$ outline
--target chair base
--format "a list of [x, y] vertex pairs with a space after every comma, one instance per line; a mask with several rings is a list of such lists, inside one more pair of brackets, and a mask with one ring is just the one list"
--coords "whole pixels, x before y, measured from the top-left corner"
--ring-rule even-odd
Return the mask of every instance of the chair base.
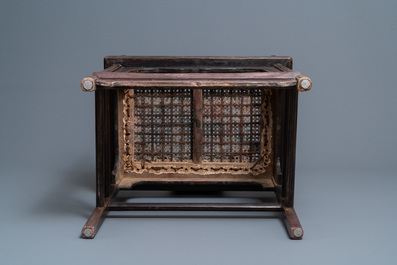
[[104, 216], [104, 213], [108, 211], [252, 211], [283, 212], [284, 214], [287, 231], [291, 239], [302, 239], [303, 235], [303, 230], [296, 213], [293, 207], [286, 207], [279, 203], [139, 203], [117, 202], [112, 201], [109, 197], [104, 207], [96, 207], [84, 226], [82, 230], [82, 237], [88, 239], [93, 239], [98, 231]]

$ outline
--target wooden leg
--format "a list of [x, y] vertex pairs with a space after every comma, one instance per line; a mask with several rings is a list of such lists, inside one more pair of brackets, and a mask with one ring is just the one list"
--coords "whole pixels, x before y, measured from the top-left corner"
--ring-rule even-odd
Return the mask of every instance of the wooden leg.
[[97, 231], [98, 231], [101, 224], [102, 217], [106, 209], [107, 210], [108, 210], [108, 206], [111, 200], [115, 197], [116, 197], [119, 191], [118, 186], [112, 186], [110, 196], [106, 198], [104, 198], [103, 206], [97, 206], [85, 224], [82, 230], [82, 234], [83, 238], [89, 239], [93, 239], [95, 236]]
[[289, 235], [291, 239], [302, 239], [303, 235], [303, 230], [301, 226], [300, 222], [293, 207], [284, 207], [284, 211], [286, 218], [286, 224]]
[[94, 238], [96, 233], [99, 228], [101, 222], [101, 218], [104, 212], [105, 208], [106, 207], [96, 207], [90, 217], [85, 224], [82, 230], [82, 234], [83, 238], [89, 239], [93, 239]]

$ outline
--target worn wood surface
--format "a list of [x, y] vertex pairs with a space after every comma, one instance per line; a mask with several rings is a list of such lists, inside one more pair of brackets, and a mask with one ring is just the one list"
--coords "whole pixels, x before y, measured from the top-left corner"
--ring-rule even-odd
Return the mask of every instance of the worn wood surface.
[[106, 172], [105, 166], [106, 162], [105, 163], [107, 153], [106, 152], [106, 130], [104, 130], [105, 126], [105, 90], [99, 90], [95, 92], [95, 110], [96, 144], [96, 203], [97, 207], [103, 207], [105, 200], [105, 190], [106, 182], [105, 178]]
[[297, 215], [293, 207], [284, 207], [284, 213], [286, 218], [285, 219], [288, 233], [291, 239], [302, 239], [303, 235], [303, 230]]
[[113, 72], [136, 73], [215, 73], [233, 73], [256, 72], [284, 72], [278, 68], [274, 67], [267, 67], [263, 66], [249, 67], [236, 66], [232, 67], [214, 66], [202, 66], [198, 65], [180, 66], [153, 67], [123, 67], [120, 65], [113, 65], [103, 71]]
[[281, 159], [282, 155], [281, 153], [282, 147], [282, 143], [283, 141], [281, 135], [281, 116], [283, 115], [282, 110], [284, 106], [281, 102], [281, 91], [283, 90], [273, 91], [272, 97], [273, 115], [272, 119], [273, 119], [272, 144], [272, 148], [273, 152], [272, 156], [273, 164], [273, 172], [272, 179], [274, 183], [275, 189], [276, 198], [280, 203], [282, 200], [282, 191], [281, 187], [282, 179]]
[[197, 164], [202, 163], [203, 149], [203, 97], [202, 90], [196, 89], [194, 89], [193, 92], [193, 146], [192, 155], [193, 163]]
[[278, 63], [286, 66], [292, 69], [292, 58], [289, 56], [106, 56], [104, 59], [105, 68], [109, 67], [114, 64], [119, 64], [125, 67], [157, 67], [180, 66], [194, 66], [201, 67], [205, 66], [230, 67], [253, 67], [257, 66], [264, 67], [271, 67]]
[[94, 77], [101, 77], [96, 80], [96, 84], [102, 87], [102, 89], [118, 87], [154, 87], [162, 88], [173, 87], [196, 87], [201, 88], [206, 87], [210, 88], [221, 87], [267, 87], [271, 88], [284, 87], [290, 87], [298, 84], [295, 76], [299, 74], [298, 72], [287, 72], [275, 65], [282, 66], [288, 68], [292, 68], [292, 58], [287, 56], [240, 57], [190, 57], [144, 56], [107, 56], [104, 61], [105, 71], [95, 73]]
[[102, 216], [105, 210], [105, 207], [96, 207], [91, 215], [85, 224], [82, 229], [82, 236], [85, 238], [91, 239], [95, 237], [96, 233], [99, 228], [101, 224], [101, 222]]
[[286, 65], [285, 65], [278, 63], [279, 64], [275, 64], [274, 67], [283, 72], [293, 72], [292, 68], [290, 66]]
[[103, 198], [103, 202], [101, 200], [102, 206], [99, 207], [97, 206], [81, 230], [83, 238], [91, 239], [94, 238], [102, 223], [105, 212], [108, 211], [108, 207], [111, 202], [111, 200], [115, 198], [117, 195], [119, 191], [118, 187], [114, 185], [109, 185], [109, 187], [110, 191], [109, 196]]
[[284, 173], [285, 181], [284, 185], [285, 191], [285, 203], [284, 201], [286, 207], [293, 207], [294, 203], [294, 196], [295, 174], [296, 147], [297, 120], [298, 102], [298, 90], [289, 90], [286, 95], [286, 107], [285, 132], [285, 137], [286, 143], [284, 147], [284, 159], [285, 163], [284, 168]]
[[113, 87], [156, 87], [160, 88], [177, 87], [207, 88], [216, 87], [244, 87], [248, 88], [253, 87], [265, 87], [269, 88], [288, 87], [295, 86], [297, 83], [296, 76], [301, 74], [298, 72], [269, 72], [231, 73], [217, 73], [215, 68], [213, 73], [135, 73], [113, 72], [96, 72], [93, 76], [97, 85], [104, 88]]
[[246, 80], [247, 83], [250, 80], [274, 80], [293, 79], [301, 73], [297, 72], [263, 72], [235, 73], [217, 73], [215, 68], [213, 73], [135, 73], [113, 72], [95, 72], [94, 75], [95, 76], [102, 79], [113, 79], [122, 80], [122, 79], [138, 81], [145, 80], [179, 80], [177, 81], [186, 80], [222, 80], [225, 82], [229, 82], [233, 80]]
[[158, 182], [191, 183], [197, 185], [205, 185], [218, 182], [231, 183], [248, 183], [257, 184], [261, 185], [264, 189], [269, 188], [273, 188], [274, 186], [272, 179], [268, 178], [263, 178], [263, 176], [255, 176], [251, 174], [247, 174], [235, 175], [222, 173], [218, 174], [205, 175], [189, 174], [156, 174], [148, 173], [143, 175], [141, 174], [131, 174], [127, 175], [122, 179], [118, 185], [120, 189], [130, 189], [134, 187], [134, 185], [138, 184], [142, 182]]
[[115, 130], [116, 119], [115, 115], [116, 109], [116, 91], [102, 90], [95, 91], [95, 103], [96, 149], [96, 193], [97, 197], [96, 199], [97, 207], [103, 207], [106, 200], [114, 190], [116, 188], [113, 170], [116, 165], [117, 143], [117, 130]]
[[192, 191], [199, 192], [212, 192], [235, 191], [274, 191], [274, 187], [270, 185], [264, 187], [262, 184], [254, 182], [240, 181], [224, 181], [220, 180], [204, 181], [200, 181], [188, 180], [184, 181], [162, 180], [157, 181], [151, 180], [141, 180], [143, 181], [136, 182], [131, 186], [121, 187], [120, 185], [120, 190], [150, 190], [173, 191], [177, 191], [188, 192]]
[[257, 89], [258, 87], [262, 88], [275, 89], [283, 88], [290, 89], [296, 89], [297, 79], [287, 78], [289, 79], [278, 80], [274, 79], [258, 80], [245, 80], [247, 79], [230, 80], [227, 82], [216, 80], [199, 80], [201, 81], [193, 80], [135, 80], [109, 79], [97, 79], [96, 83], [100, 89], [110, 89], [154, 87], [159, 89], [180, 88], [198, 88], [205, 89], [203, 88], [213, 89], [232, 88]]

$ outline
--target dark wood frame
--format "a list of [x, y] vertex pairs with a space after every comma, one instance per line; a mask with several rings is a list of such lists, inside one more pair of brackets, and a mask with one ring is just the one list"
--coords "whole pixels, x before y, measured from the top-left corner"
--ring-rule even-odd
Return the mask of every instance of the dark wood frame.
[[[266, 57], [150, 57], [110, 56], [105, 58], [104, 70], [84, 79], [81, 86], [84, 91], [95, 91], [96, 147], [96, 208], [82, 229], [83, 238], [93, 238], [99, 229], [100, 221], [105, 211], [148, 211], [152, 210], [159, 211], [279, 211], [284, 213], [289, 236], [293, 239], [302, 239], [303, 231], [294, 209], [294, 192], [298, 91], [308, 91], [311, 87], [311, 80], [297, 72], [292, 71], [292, 58], [276, 56]], [[261, 189], [268, 191], [273, 191], [276, 195], [278, 203], [136, 203], [118, 202], [114, 200], [120, 188], [115, 181], [115, 171], [119, 170], [117, 107], [117, 90], [138, 87], [159, 87], [180, 86], [193, 88], [193, 93], [199, 95], [201, 87], [221, 87], [226, 84], [229, 88], [233, 86], [248, 88], [265, 87], [275, 90], [273, 99], [276, 105], [273, 121], [276, 123], [274, 134], [276, 144], [274, 158], [279, 160], [275, 166], [274, 179], [274, 187]], [[259, 189], [243, 183], [220, 183], [215, 180], [207, 182], [184, 181], [180, 183], [148, 181], [146, 188], [159, 189], [184, 190], [195, 188], [202, 190], [222, 190], [235, 189], [242, 190]], [[193, 105], [194, 113], [193, 138], [196, 145], [202, 141], [202, 107], [202, 96], [196, 96]], [[176, 69], [176, 74], [116, 73], [120, 67], [129, 67], [133, 69], [161, 68]], [[220, 74], [190, 73], [199, 67], [222, 70]], [[193, 163], [201, 163], [202, 148], [195, 146], [193, 156]], [[235, 70], [243, 69], [245, 74], [229, 75]], [[258, 74], [255, 69], [266, 69], [265, 73]], [[188, 69], [188, 73], [177, 73], [181, 69]]]

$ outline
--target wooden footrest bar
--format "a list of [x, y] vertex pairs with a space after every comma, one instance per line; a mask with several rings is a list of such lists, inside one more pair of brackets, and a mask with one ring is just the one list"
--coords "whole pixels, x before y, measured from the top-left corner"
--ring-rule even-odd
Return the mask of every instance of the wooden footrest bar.
[[111, 202], [108, 206], [108, 210], [115, 211], [181, 211], [282, 211], [283, 209], [281, 205], [277, 203], [135, 203], [115, 202]]

